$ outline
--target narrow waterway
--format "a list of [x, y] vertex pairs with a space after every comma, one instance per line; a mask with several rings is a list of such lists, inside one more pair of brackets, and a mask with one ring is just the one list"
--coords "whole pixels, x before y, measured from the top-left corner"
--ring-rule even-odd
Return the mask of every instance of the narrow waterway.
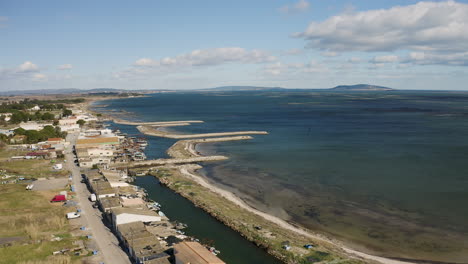
[[188, 228], [184, 230], [187, 235], [196, 237], [203, 243], [211, 244], [221, 251], [220, 258], [227, 263], [232, 264], [270, 264], [281, 263], [261, 249], [218, 221], [201, 209], [194, 206], [191, 202], [167, 188], [160, 185], [158, 179], [152, 176], [146, 176], [144, 177], [138, 177], [134, 183], [148, 191], [148, 197], [162, 204], [162, 211], [173, 221], [178, 221], [187, 224]]

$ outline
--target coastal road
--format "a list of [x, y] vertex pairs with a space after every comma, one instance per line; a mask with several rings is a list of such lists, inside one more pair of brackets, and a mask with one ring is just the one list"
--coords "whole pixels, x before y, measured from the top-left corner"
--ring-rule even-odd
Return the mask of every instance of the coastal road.
[[77, 201], [81, 210], [81, 217], [87, 229], [89, 229], [98, 247], [98, 253], [104, 260], [104, 264], [129, 264], [131, 263], [127, 255], [119, 246], [119, 242], [112, 232], [103, 224], [101, 214], [98, 210], [93, 208], [91, 203], [88, 199], [90, 194], [85, 184], [80, 182], [82, 177], [79, 167], [74, 164], [75, 157], [72, 152], [72, 148], [75, 144], [78, 137], [78, 133], [71, 133], [67, 136], [67, 140], [71, 145], [67, 147], [66, 154], [66, 166], [71, 172], [73, 176], [72, 178], [72, 182], [75, 187]]

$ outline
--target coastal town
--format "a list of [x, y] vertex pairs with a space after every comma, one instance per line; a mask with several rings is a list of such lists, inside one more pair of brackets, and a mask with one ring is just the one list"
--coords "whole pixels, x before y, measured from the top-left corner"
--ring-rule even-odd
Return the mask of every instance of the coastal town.
[[[52, 207], [61, 209], [62, 215], [55, 216], [53, 210], [47, 213], [56, 218], [69, 234], [64, 235], [54, 234], [53, 230], [42, 229], [38, 224], [34, 236], [26, 225], [25, 232], [29, 236], [0, 237], [0, 243], [4, 251], [29, 244], [52, 242], [50, 256], [46, 257], [45, 263], [73, 263], [68, 261], [81, 260], [85, 263], [225, 263], [216, 256], [219, 252], [214, 248], [200, 244], [198, 239], [184, 235], [185, 224], [171, 221], [163, 212], [160, 204], [149, 199], [145, 190], [131, 184], [133, 178], [125, 167], [116, 168], [112, 165], [145, 160], [144, 150], [148, 142], [141, 138], [129, 137], [105, 127], [98, 117], [70, 104], [57, 115], [53, 115], [53, 122], [41, 121], [22, 121], [16, 126], [1, 130], [3, 141], [2, 149], [5, 153], [16, 153], [10, 156], [2, 156], [2, 163], [18, 163], [21, 167], [36, 161], [47, 167], [40, 170], [51, 170], [38, 177], [33, 168], [29, 173], [2, 166], [1, 177], [2, 188], [6, 186], [22, 186], [13, 190], [27, 197], [30, 193], [35, 192], [45, 195]], [[53, 137], [41, 138], [34, 143], [30, 131], [43, 131], [50, 129], [61, 132]], [[3, 122], [14, 121], [18, 113], [15, 109], [12, 114], [7, 112], [0, 115]], [[38, 104], [25, 110], [25, 113], [41, 113], [42, 105]], [[0, 218], [4, 222], [7, 213], [6, 208], [2, 208]], [[20, 105], [30, 103], [24, 101], [5, 104]], [[21, 219], [11, 219], [18, 225]], [[28, 218], [34, 218], [33, 214], [29, 213]]]
[[[229, 157], [218, 155], [203, 155], [195, 148], [199, 144], [251, 140], [253, 135], [268, 135], [267, 131], [241, 131], [198, 134], [177, 134], [161, 128], [189, 125], [193, 123], [204, 123], [200, 120], [141, 122], [115, 118], [90, 109], [90, 104], [99, 99], [95, 98], [56, 99], [47, 101], [9, 98], [2, 105], [0, 117], [4, 127], [0, 132], [2, 140], [0, 164], [2, 168], [0, 186], [2, 194], [0, 201], [7, 206], [0, 208], [0, 220], [4, 227], [14, 227], [0, 232], [1, 253], [7, 263], [18, 258], [18, 254], [27, 248], [35, 249], [24, 255], [25, 264], [32, 259], [36, 263], [224, 263], [222, 254], [213, 243], [202, 243], [199, 238], [185, 234], [186, 224], [172, 220], [164, 212], [165, 205], [151, 199], [146, 190], [134, 184], [136, 177], [150, 175], [155, 176], [160, 184], [174, 191], [282, 262], [287, 263], [313, 263], [335, 261], [342, 263], [360, 263], [365, 259], [369, 262], [398, 263], [352, 250], [322, 235], [314, 234], [251, 207], [231, 193], [212, 185], [195, 172], [201, 168], [199, 163], [225, 160]], [[170, 158], [148, 159], [144, 151], [149, 145], [148, 136], [178, 139], [166, 152]], [[128, 135], [111, 124], [134, 126], [140, 134]], [[18, 198], [24, 202], [21, 206], [16, 205]]]

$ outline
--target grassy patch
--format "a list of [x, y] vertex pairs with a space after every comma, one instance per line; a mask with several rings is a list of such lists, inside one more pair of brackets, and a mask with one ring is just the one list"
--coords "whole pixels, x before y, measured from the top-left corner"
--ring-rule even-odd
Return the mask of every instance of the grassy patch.
[[[56, 171], [52, 169], [53, 163], [49, 160], [18, 160], [13, 162], [9, 161], [0, 161], [0, 168], [5, 169], [8, 173], [15, 174], [24, 176], [27, 178], [54, 177], [64, 177], [70, 173], [66, 170]], [[55, 160], [59, 163], [63, 161]]]
[[68, 229], [68, 224], [65, 218], [65, 209], [60, 206], [56, 206], [50, 203], [46, 198], [35, 192], [25, 190], [24, 185], [14, 184], [8, 184], [6, 185], [0, 185], [0, 237], [21, 236], [26, 236], [31, 239], [41, 239], [42, 236], [49, 235], [50, 231], [65, 233]]
[[[0, 185], [0, 237], [4, 238], [13, 237], [23, 237], [22, 241], [12, 242], [10, 246], [0, 247], [0, 263], [17, 263], [34, 264], [49, 263], [66, 264], [71, 263], [78, 257], [60, 256], [52, 256], [52, 252], [60, 250], [74, 248], [73, 243], [77, 238], [72, 237], [69, 233], [69, 227], [68, 222], [65, 217], [65, 208], [50, 203], [46, 197], [37, 192], [29, 191], [25, 190], [24, 185], [16, 184]], [[61, 241], [51, 241], [53, 237], [60, 237]]]

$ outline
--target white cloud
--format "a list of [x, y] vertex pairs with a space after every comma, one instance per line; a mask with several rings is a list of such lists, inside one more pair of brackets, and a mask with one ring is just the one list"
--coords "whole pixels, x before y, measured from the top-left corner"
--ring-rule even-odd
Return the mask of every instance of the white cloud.
[[29, 61], [27, 61], [15, 67], [9, 68], [5, 68], [0, 70], [0, 79], [5, 79], [24, 78], [32, 78], [34, 74], [39, 72], [40, 68], [35, 64]]
[[36, 73], [32, 75], [32, 80], [37, 81], [47, 81], [47, 79], [48, 79], [46, 75], [40, 73]]
[[213, 66], [232, 63], [245, 64], [259, 64], [272, 62], [276, 61], [276, 57], [262, 50], [248, 50], [237, 47], [225, 47], [223, 48], [218, 48], [198, 50], [194, 50], [189, 53], [179, 55], [172, 57], [167, 57], [156, 60], [149, 58], [142, 58], [135, 61], [130, 69], [119, 72], [113, 74], [115, 78], [138, 78], [138, 76], [142, 76], [150, 74], [161, 73], [181, 72], [182, 71], [197, 67], [209, 66]]
[[397, 62], [399, 61], [399, 57], [395, 55], [386, 55], [382, 56], [378, 56], [374, 57], [371, 61], [373, 63], [390, 63]]
[[134, 63], [134, 66], [143, 67], [169, 67], [176, 66], [180, 67], [183, 66], [187, 67], [196, 66], [210, 66], [228, 63], [236, 63], [251, 64], [271, 62], [276, 60], [275, 57], [261, 50], [248, 50], [237, 47], [227, 47], [225, 48], [219, 48], [199, 50], [195, 50], [187, 54], [184, 54], [173, 57], [166, 57], [159, 60], [155, 60], [147, 58], [141, 58]]
[[463, 52], [451, 53], [439, 53], [415, 52], [411, 52], [407, 58], [403, 59], [402, 63], [410, 63], [420, 65], [439, 65], [462, 66], [468, 66], [468, 51]]
[[280, 8], [279, 7], [279, 11], [285, 14], [293, 14], [297, 13], [304, 12], [309, 9], [310, 5], [310, 4], [308, 1], [304, 0], [299, 0], [299, 1], [295, 3], [290, 5], [286, 5]]
[[147, 58], [142, 58], [135, 61], [134, 65], [137, 66], [156, 66], [157, 62], [151, 59]]
[[29, 61], [27, 61], [20, 65], [19, 65], [17, 69], [16, 70], [17, 73], [22, 73], [35, 72], [39, 71], [39, 67], [33, 63]]
[[350, 51], [392, 51], [401, 50], [443, 52], [460, 52], [468, 50], [468, 4], [459, 3], [452, 1], [444, 2], [420, 2], [414, 5], [398, 6], [388, 9], [383, 9], [358, 12], [349, 12], [329, 18], [322, 22], [312, 22], [304, 32], [293, 34], [293, 36], [306, 39], [308, 43], [308, 47], [339, 52]]
[[73, 68], [73, 65], [71, 64], [64, 64], [59, 66], [58, 65], [58, 70], [68, 70]]

